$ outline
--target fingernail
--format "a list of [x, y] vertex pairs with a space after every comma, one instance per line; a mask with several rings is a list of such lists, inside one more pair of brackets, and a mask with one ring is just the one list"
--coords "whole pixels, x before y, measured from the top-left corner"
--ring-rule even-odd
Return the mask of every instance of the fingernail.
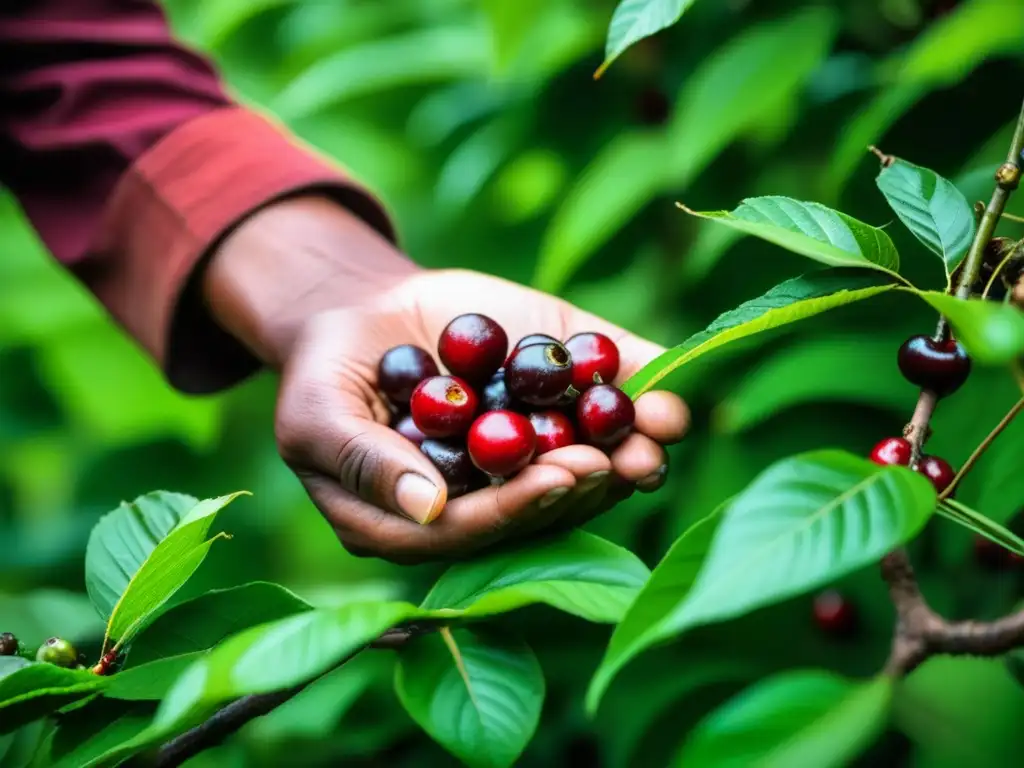
[[395, 498], [400, 509], [407, 517], [421, 524], [426, 524], [432, 521], [440, 512], [443, 505], [443, 495], [441, 489], [425, 478], [415, 473], [405, 473], [399, 479], [395, 488]]
[[610, 475], [610, 471], [598, 471], [587, 476], [584, 480], [579, 483], [578, 488], [579, 492], [584, 493], [594, 489], [606, 479]]
[[668, 466], [664, 464], [655, 472], [640, 480], [637, 484], [637, 489], [645, 493], [649, 493], [658, 490], [663, 486], [667, 478]]
[[559, 487], [551, 490], [542, 496], [539, 502], [539, 506], [543, 509], [549, 507], [567, 494], [570, 488], [565, 487]]

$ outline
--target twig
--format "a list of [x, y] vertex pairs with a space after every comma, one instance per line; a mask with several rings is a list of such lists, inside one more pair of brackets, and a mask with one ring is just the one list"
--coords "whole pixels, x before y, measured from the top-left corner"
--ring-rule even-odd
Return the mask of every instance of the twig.
[[[164, 744], [157, 753], [153, 765], [157, 768], [175, 768], [201, 752], [221, 743], [249, 722], [272, 711], [294, 697], [315, 681], [309, 681], [287, 689], [242, 697], [221, 709], [201, 724]], [[424, 630], [420, 627], [405, 627], [388, 630], [375, 640], [341, 659], [327, 674], [344, 665], [364, 650], [371, 648], [399, 648], [411, 638]]]
[[947, 487], [939, 496], [940, 500], [950, 497], [962, 479], [1003, 430], [1008, 426], [1024, 407], [1024, 396], [1014, 404], [1014, 405], [972, 453]]
[[[902, 548], [886, 556], [881, 563], [881, 571], [896, 611], [896, 624], [890, 656], [885, 666], [885, 673], [895, 676], [905, 675], [933, 654], [998, 655], [1024, 642], [1024, 610], [993, 622], [949, 622], [933, 611], [920, 591], [908, 553]], [[1011, 193], [1018, 185], [1021, 173], [1019, 164], [1024, 142], [1024, 104], [1022, 106], [1007, 159], [996, 173], [997, 185], [988, 205], [980, 215], [977, 232], [961, 267], [954, 295], [959, 298], [968, 298], [979, 276], [986, 247], [991, 239]], [[921, 456], [921, 447], [930, 435], [930, 422], [938, 400], [934, 392], [922, 389], [911, 420], [904, 429], [904, 435], [912, 444], [911, 468], [915, 467]], [[1023, 397], [971, 456], [943, 495], [947, 495], [1022, 407]], [[948, 329], [944, 318], [940, 318], [937, 333], [940, 337]]]

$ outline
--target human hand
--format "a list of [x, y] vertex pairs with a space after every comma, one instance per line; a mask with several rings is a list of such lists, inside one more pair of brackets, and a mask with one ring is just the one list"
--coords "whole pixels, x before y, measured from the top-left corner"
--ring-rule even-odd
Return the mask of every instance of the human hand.
[[[406, 562], [463, 557], [500, 542], [551, 529], [578, 526], [638, 490], [655, 490], [663, 484], [667, 467], [663, 445], [678, 441], [687, 430], [689, 415], [683, 400], [668, 392], [648, 392], [636, 401], [635, 432], [609, 455], [589, 446], [573, 445], [545, 454], [509, 481], [448, 501], [443, 478], [416, 446], [388, 427], [390, 415], [376, 388], [377, 363], [388, 348], [408, 342], [433, 352], [442, 330], [452, 318], [467, 311], [488, 314], [506, 329], [511, 343], [530, 333], [544, 333], [563, 339], [582, 331], [598, 331], [611, 337], [620, 348], [621, 362], [617, 385], [662, 351], [660, 347], [630, 334], [559, 299], [498, 278], [461, 270], [424, 270], [396, 266], [388, 279], [354, 297], [350, 285], [345, 303], [334, 304], [323, 281], [302, 295], [306, 305], [278, 313], [278, 333], [250, 334], [255, 349], [277, 350], [264, 355], [283, 369], [275, 426], [280, 451], [349, 552]], [[364, 264], [389, 264], [383, 251], [376, 259], [365, 250], [392, 248], [374, 235], [361, 249]]]

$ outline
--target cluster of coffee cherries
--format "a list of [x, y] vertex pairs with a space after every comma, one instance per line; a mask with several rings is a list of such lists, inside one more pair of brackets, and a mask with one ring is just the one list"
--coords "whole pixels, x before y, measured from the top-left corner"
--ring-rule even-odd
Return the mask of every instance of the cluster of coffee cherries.
[[623, 441], [632, 430], [635, 413], [631, 399], [611, 383], [619, 371], [619, 350], [610, 338], [597, 332], [578, 333], [563, 342], [545, 334], [532, 334], [520, 339], [510, 351], [507, 333], [495, 320], [481, 314], [463, 314], [450, 321], [438, 341], [438, 355], [449, 375], [443, 375], [431, 354], [415, 345], [401, 345], [388, 350], [378, 364], [378, 387], [394, 410], [392, 428], [419, 446], [446, 480], [449, 499], [516, 475], [538, 455], [581, 442], [609, 451]]
[[[35, 652], [34, 657], [37, 662], [46, 663], [65, 668], [82, 670], [86, 669], [86, 657], [78, 651], [72, 643], [60, 637], [50, 637]], [[31, 653], [12, 632], [0, 633], [0, 656], [18, 656], [31, 659]], [[123, 659], [123, 654], [118, 651], [109, 651], [91, 670], [95, 674], [106, 675], [118, 670]]]
[[[960, 388], [968, 378], [971, 368], [971, 361], [962, 345], [952, 338], [938, 340], [925, 335], [915, 335], [908, 339], [899, 349], [897, 360], [900, 371], [907, 380], [922, 389], [930, 390], [939, 398], [946, 397]], [[913, 451], [911, 443], [905, 437], [888, 437], [879, 442], [870, 453], [870, 459], [880, 465], [910, 465]], [[928, 478], [940, 494], [948, 488], [956, 476], [956, 471], [947, 461], [939, 457], [925, 454], [921, 456], [914, 469]]]

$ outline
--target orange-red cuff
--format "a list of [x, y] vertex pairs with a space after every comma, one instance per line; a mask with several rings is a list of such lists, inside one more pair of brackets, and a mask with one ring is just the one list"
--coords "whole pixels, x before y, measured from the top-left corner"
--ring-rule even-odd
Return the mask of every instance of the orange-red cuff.
[[121, 178], [107, 207], [88, 272], [81, 275], [112, 314], [164, 368], [172, 384], [187, 392], [207, 392], [227, 387], [259, 366], [241, 349], [233, 349], [223, 332], [197, 317], [193, 306], [186, 321], [176, 317], [190, 275], [204, 256], [250, 214], [273, 201], [309, 190], [333, 197], [389, 239], [395, 238], [390, 220], [380, 203], [345, 173], [302, 146], [267, 119], [245, 108], [231, 107], [213, 111], [179, 126], [141, 156]]

